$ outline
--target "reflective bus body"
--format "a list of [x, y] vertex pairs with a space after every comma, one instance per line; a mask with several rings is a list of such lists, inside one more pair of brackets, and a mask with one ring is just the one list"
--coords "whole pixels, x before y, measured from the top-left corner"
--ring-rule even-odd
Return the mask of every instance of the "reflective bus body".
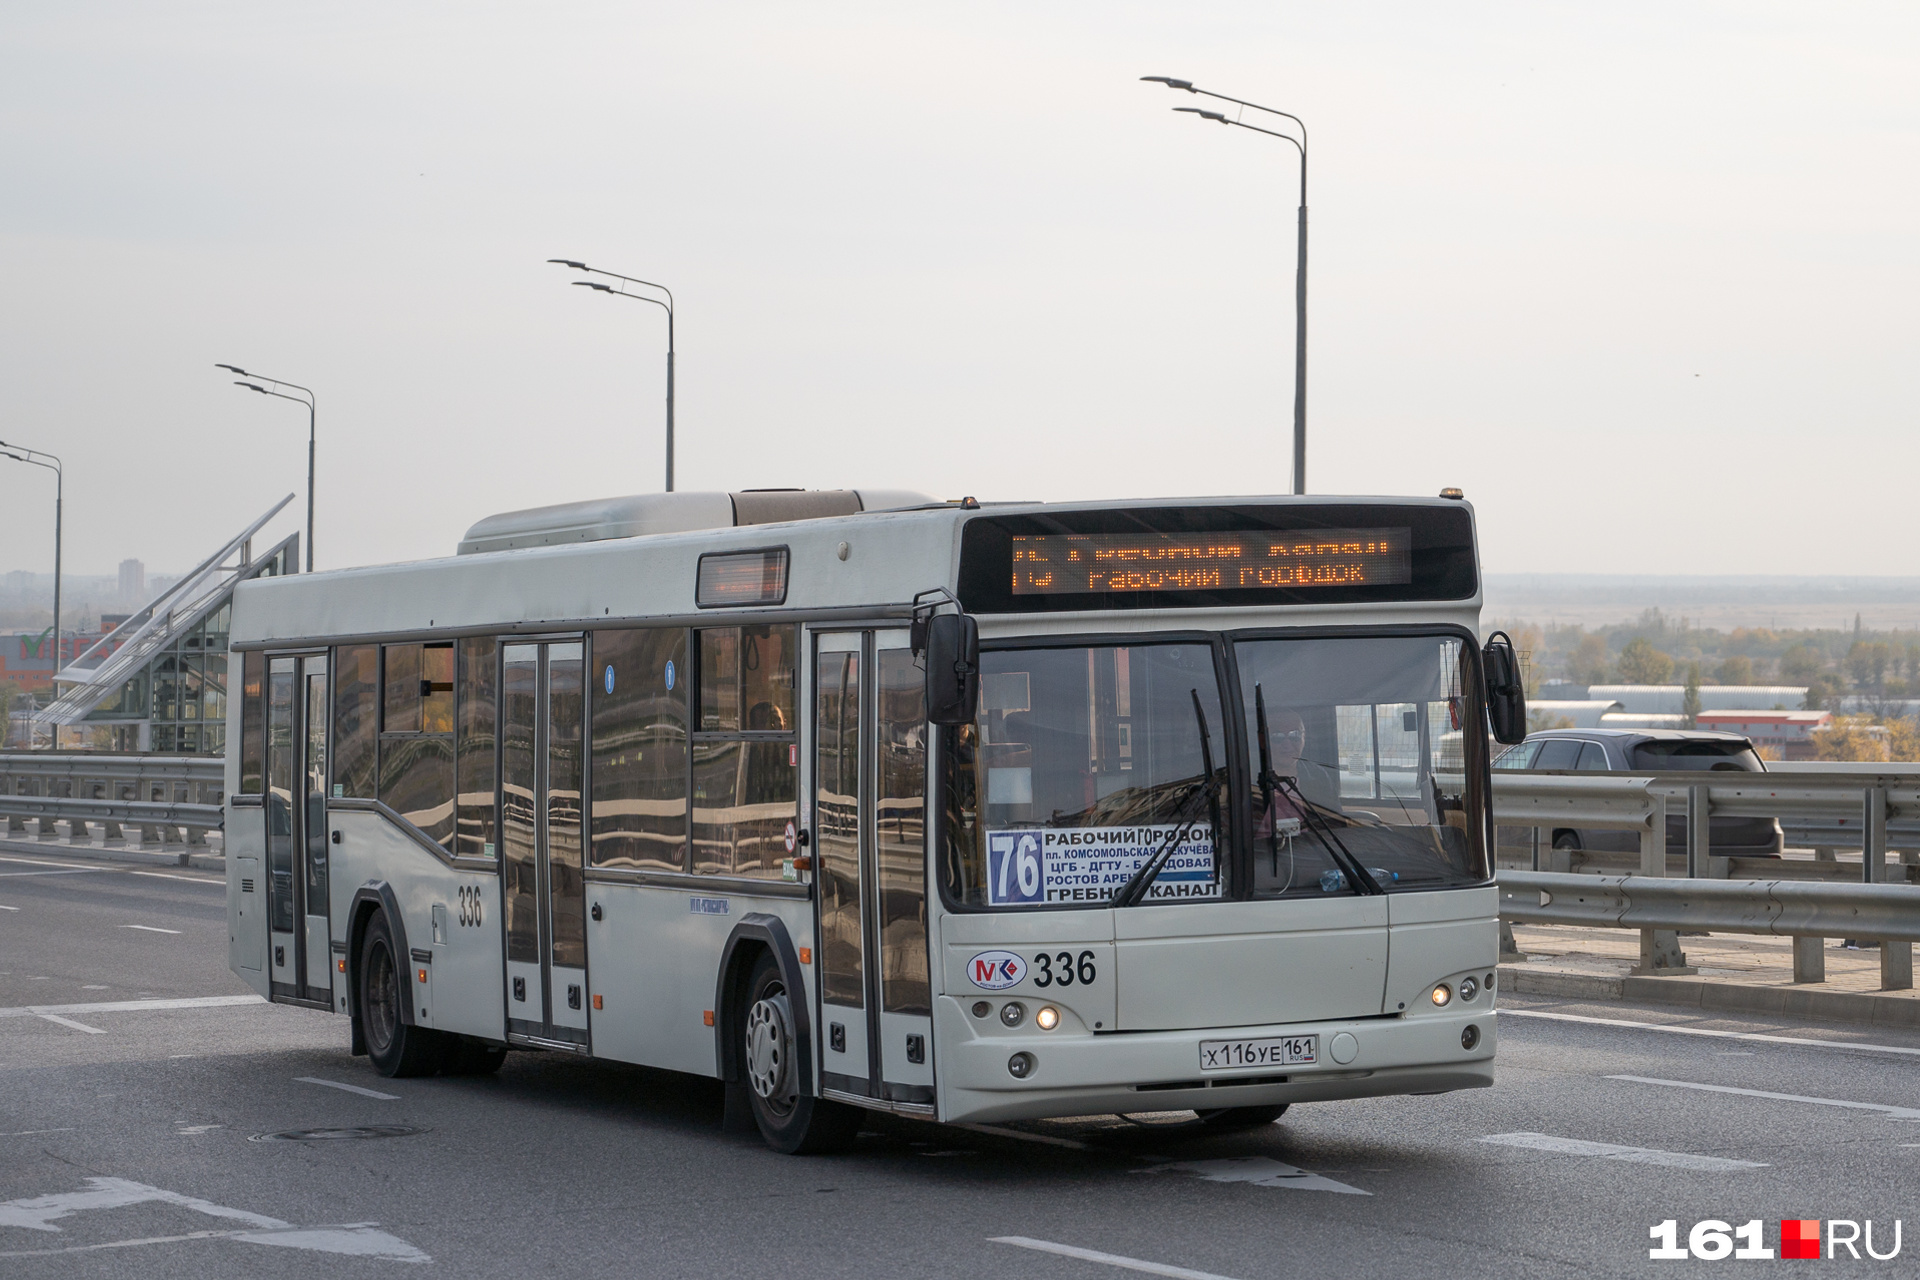
[[[820, 1149], [850, 1136], [862, 1107], [956, 1122], [1189, 1109], [1230, 1124], [1299, 1102], [1484, 1087], [1493, 1081], [1496, 923], [1473, 514], [1460, 500], [1265, 498], [1076, 504], [844, 503], [845, 515], [743, 495], [669, 495], [574, 518], [527, 513], [480, 524], [452, 558], [260, 580], [237, 589], [232, 632], [244, 688], [230, 709], [226, 832], [232, 969], [266, 997], [350, 1016], [356, 1050], [389, 1074], [492, 1070], [508, 1048], [574, 1053], [721, 1078], [782, 1150]], [[929, 666], [931, 619], [964, 615], [977, 624], [978, 651]], [[966, 690], [965, 723], [929, 722], [930, 680]]]

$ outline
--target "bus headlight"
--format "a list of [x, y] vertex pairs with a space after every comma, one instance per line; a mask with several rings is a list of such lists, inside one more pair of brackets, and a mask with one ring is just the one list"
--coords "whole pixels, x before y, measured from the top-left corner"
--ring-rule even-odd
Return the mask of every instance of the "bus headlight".
[[1035, 1023], [1042, 1031], [1050, 1031], [1058, 1025], [1059, 1019], [1059, 1011], [1051, 1006], [1044, 1006], [1035, 1013]]
[[1435, 986], [1431, 994], [1432, 1003], [1437, 1007], [1442, 1007], [1450, 1003], [1453, 994], [1451, 989], [1446, 983], [1440, 983]]
[[1016, 1027], [1023, 1021], [1025, 1014], [1024, 1005], [1017, 1001], [1012, 1001], [1003, 1006], [1000, 1012], [1000, 1018], [1004, 1025], [1011, 1027]]

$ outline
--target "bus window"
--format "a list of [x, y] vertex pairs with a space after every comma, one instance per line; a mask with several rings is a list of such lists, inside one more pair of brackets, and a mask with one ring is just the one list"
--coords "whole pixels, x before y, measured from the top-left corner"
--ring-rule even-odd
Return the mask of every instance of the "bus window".
[[[1329, 844], [1336, 839], [1388, 891], [1484, 883], [1488, 874], [1483, 830], [1465, 816], [1477, 811], [1486, 775], [1464, 762], [1486, 760], [1470, 652], [1456, 637], [1385, 636], [1241, 641], [1236, 647], [1249, 745], [1248, 778], [1252, 785], [1254, 897], [1310, 895], [1351, 891]], [[1264, 717], [1268, 740], [1264, 753], [1257, 737]]]
[[455, 782], [452, 710], [452, 645], [400, 644], [383, 647], [382, 724], [379, 746], [378, 799], [450, 853], [454, 850], [455, 810]]
[[788, 624], [704, 629], [699, 634], [698, 703], [701, 715], [693, 746], [692, 821], [693, 870], [699, 873], [771, 878], [783, 876], [786, 829], [798, 821], [798, 747], [794, 711], [796, 628]]
[[456, 746], [456, 823], [455, 852], [461, 856], [495, 857], [496, 651], [493, 637], [472, 637], [458, 643], [458, 718]]
[[331, 795], [345, 797], [376, 798], [378, 703], [378, 648], [371, 645], [338, 647], [335, 651], [335, 678], [333, 696], [334, 740]]
[[907, 649], [882, 649], [878, 654], [878, 790], [875, 813], [879, 892], [882, 1007], [885, 1012], [931, 1016], [925, 873], [925, 675]]
[[263, 748], [264, 704], [266, 669], [265, 654], [249, 651], [243, 657], [242, 712], [239, 792], [243, 794], [261, 794], [263, 790], [264, 753]]
[[592, 806], [590, 856], [592, 866], [682, 871], [687, 870], [687, 631], [678, 627], [597, 631], [592, 636], [594, 679], [591, 683]]
[[1177, 841], [1170, 860], [1148, 894], [1148, 902], [1219, 898], [1225, 874], [1216, 874], [1215, 844], [1224, 847], [1228, 832], [1211, 833], [1203, 779], [1200, 716], [1204, 715], [1217, 777], [1224, 773], [1226, 735], [1211, 647], [1194, 643], [986, 651], [982, 656], [979, 719], [950, 736], [945, 790], [948, 819], [942, 863], [950, 894], [963, 905], [995, 907], [1104, 904], [1169, 838]]

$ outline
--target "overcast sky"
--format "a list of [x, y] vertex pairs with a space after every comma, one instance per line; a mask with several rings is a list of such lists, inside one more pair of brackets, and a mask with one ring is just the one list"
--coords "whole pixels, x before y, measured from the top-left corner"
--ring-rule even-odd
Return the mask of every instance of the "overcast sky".
[[[314, 386], [319, 395], [319, 567], [448, 554], [471, 521], [497, 510], [660, 487], [665, 333], [659, 310], [570, 288], [558, 255], [669, 283], [679, 299], [679, 488], [906, 486], [944, 496], [1064, 499], [1287, 491], [1297, 164], [1287, 144], [1170, 113], [1201, 101], [1137, 79], [1161, 73], [1298, 113], [1313, 129], [1309, 487], [1316, 493], [1469, 493], [1492, 572], [1912, 574], [1919, 469], [1920, 9], [1892, 4], [1101, 3], [1038, 4], [6, 4], [0, 16], [0, 436], [65, 456], [67, 567], [96, 573], [137, 555], [155, 572], [185, 569], [286, 492], [301, 491], [275, 528], [290, 532], [305, 501], [305, 411], [231, 387], [217, 360]], [[0, 570], [51, 564], [51, 477], [0, 460]]]

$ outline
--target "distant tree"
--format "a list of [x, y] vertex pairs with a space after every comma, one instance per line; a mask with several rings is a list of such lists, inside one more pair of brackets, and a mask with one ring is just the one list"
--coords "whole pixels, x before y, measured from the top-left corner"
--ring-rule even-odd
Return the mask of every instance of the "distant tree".
[[1715, 677], [1721, 684], [1732, 685], [1751, 685], [1754, 681], [1753, 664], [1751, 659], [1743, 653], [1725, 658], [1715, 670]]
[[1591, 685], [1608, 683], [1611, 675], [1608, 663], [1608, 647], [1605, 638], [1599, 635], [1585, 635], [1579, 641], [1568, 660], [1569, 674], [1576, 682]]
[[1823, 656], [1812, 646], [1803, 642], [1790, 646], [1781, 656], [1779, 662], [1780, 679], [1791, 684], [1810, 684], [1815, 677], [1819, 675], [1824, 665]]
[[1886, 720], [1888, 759], [1895, 761], [1920, 761], [1920, 722], [1911, 717], [1901, 716]]
[[1809, 710], [1819, 710], [1826, 709], [1837, 700], [1842, 691], [1839, 685], [1828, 675], [1817, 672], [1808, 679], [1802, 709]]
[[10, 717], [17, 687], [11, 683], [0, 682], [0, 747], [4, 747], [9, 740], [11, 722]]
[[1812, 735], [1816, 759], [1851, 762], [1880, 762], [1889, 759], [1890, 733], [1870, 723], [1870, 717], [1862, 715], [1836, 716], [1833, 725]]
[[1690, 663], [1688, 669], [1683, 702], [1682, 714], [1686, 717], [1686, 728], [1697, 728], [1697, 719], [1701, 710], [1701, 699], [1700, 695], [1701, 673], [1698, 663]]
[[1856, 640], [1851, 643], [1846, 660], [1847, 669], [1859, 689], [1877, 693], [1883, 690], [1886, 672], [1892, 658], [1890, 646], [1884, 642]]
[[1649, 685], [1666, 683], [1673, 673], [1674, 661], [1669, 655], [1657, 649], [1644, 637], [1636, 637], [1627, 644], [1621, 654], [1618, 664], [1619, 677], [1623, 683]]

